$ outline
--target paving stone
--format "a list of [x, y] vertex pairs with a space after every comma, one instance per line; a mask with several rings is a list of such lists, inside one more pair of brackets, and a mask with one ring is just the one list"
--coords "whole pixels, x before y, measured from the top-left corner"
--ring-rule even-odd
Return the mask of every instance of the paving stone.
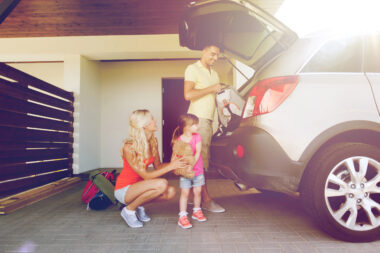
[[291, 244], [295, 245], [299, 250], [299, 252], [306, 253], [317, 253], [318, 251], [317, 249], [310, 244], [302, 242], [295, 242]]
[[323, 253], [341, 253], [354, 252], [352, 251], [348, 251], [346, 248], [342, 247], [333, 247], [329, 248], [317, 248], [318, 252]]
[[257, 249], [252, 252], [259, 253], [295, 253], [293, 252], [287, 252], [282, 249], [268, 248], [268, 249], [267, 248], [263, 249]]
[[171, 253], [184, 252], [189, 252], [189, 246], [186, 244], [168, 244], [164, 245], [160, 245], [160, 246], [157, 252], [162, 253]]
[[234, 253], [238, 252], [236, 247], [234, 243], [222, 243], [220, 244], [221, 252], [224, 253]]
[[254, 249], [250, 247], [250, 244], [248, 243], [242, 243], [236, 242], [235, 245], [236, 249], [237, 247], [237, 252], [242, 253], [249, 253], [254, 252]]
[[247, 239], [245, 235], [243, 232], [220, 232], [218, 231], [217, 233], [220, 240], [221, 241], [227, 243], [227, 242], [238, 243], [247, 243], [250, 241], [248, 237]]
[[255, 249], [268, 248], [279, 248], [280, 250], [281, 246], [280, 243], [276, 242], [251, 242], [249, 243], [251, 247]]
[[258, 233], [263, 242], [290, 242], [305, 241], [301, 236], [295, 233], [289, 232], [260, 232], [262, 233]]
[[[66, 191], [4, 216], [0, 216], [0, 252], [16, 252], [27, 243], [36, 252], [82, 252], [105, 252], [109, 253], [128, 252], [186, 252], [219, 252], [223, 253], [246, 252], [287, 252], [291, 253], [356, 252], [376, 253], [380, 252], [380, 241], [368, 243], [350, 243], [338, 241], [321, 231], [311, 219], [304, 212], [296, 200], [283, 195], [251, 192], [241, 192], [235, 189], [231, 181], [218, 179], [208, 180], [208, 188], [211, 196], [228, 210], [224, 213], [218, 213], [204, 212], [208, 220], [203, 222], [192, 221], [194, 227], [187, 230], [181, 228], [177, 225], [178, 217], [178, 203], [179, 193], [173, 201], [147, 205], [146, 210], [153, 220], [144, 224], [143, 228], [135, 229], [129, 228], [120, 215], [120, 210], [115, 206], [102, 211], [87, 211], [85, 204], [81, 203], [80, 198], [85, 182]], [[178, 180], [169, 183], [178, 186]]]
[[218, 249], [190, 249], [190, 251], [188, 252], [195, 253], [220, 253], [220, 250]]
[[188, 246], [189, 248], [192, 252], [196, 251], [199, 252], [200, 250], [209, 251], [220, 251], [220, 247], [219, 243], [211, 243], [205, 242], [207, 243], [192, 243]]
[[285, 252], [300, 253], [302, 253], [302, 250], [299, 248], [294, 243], [290, 243], [288, 242], [286, 243], [280, 243], [280, 245], [281, 249]]

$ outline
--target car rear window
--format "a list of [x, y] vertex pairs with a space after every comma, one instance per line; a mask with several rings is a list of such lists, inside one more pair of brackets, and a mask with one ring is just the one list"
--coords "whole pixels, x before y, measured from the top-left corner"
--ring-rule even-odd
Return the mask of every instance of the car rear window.
[[224, 45], [226, 49], [237, 54], [242, 57], [245, 57], [246, 59], [253, 58], [257, 59], [261, 57], [268, 49], [277, 43], [275, 36], [277, 35], [275, 31], [270, 32], [270, 27], [268, 27], [254, 18], [246, 15], [239, 15], [235, 14], [230, 20], [229, 26], [225, 28], [224, 41]]
[[325, 45], [323, 45], [320, 49], [303, 68], [302, 72], [361, 72], [362, 66], [362, 45], [360, 37], [350, 37], [348, 38], [328, 41]]
[[380, 73], [380, 35], [375, 35], [377, 36], [368, 36], [366, 39], [366, 47], [365, 68], [365, 72]]

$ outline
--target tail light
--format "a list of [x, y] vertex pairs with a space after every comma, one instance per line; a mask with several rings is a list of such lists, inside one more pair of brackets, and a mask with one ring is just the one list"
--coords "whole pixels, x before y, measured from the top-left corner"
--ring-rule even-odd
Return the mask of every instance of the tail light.
[[244, 148], [243, 146], [239, 144], [239, 145], [236, 146], [235, 151], [236, 155], [240, 158], [242, 158], [244, 156], [245, 150], [244, 152]]
[[282, 77], [278, 77], [270, 78], [262, 80], [255, 84], [250, 93], [245, 106], [243, 114], [243, 118], [246, 118], [263, 114], [271, 112], [274, 110], [289, 96], [296, 86], [298, 82], [298, 76], [284, 76]]

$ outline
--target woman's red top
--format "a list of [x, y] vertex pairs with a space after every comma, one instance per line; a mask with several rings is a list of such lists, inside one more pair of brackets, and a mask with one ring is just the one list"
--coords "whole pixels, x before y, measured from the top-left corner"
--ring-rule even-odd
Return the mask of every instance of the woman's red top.
[[[117, 178], [115, 188], [115, 190], [117, 190], [133, 184], [142, 180], [143, 180], [133, 169], [125, 158], [123, 158], [123, 168], [120, 174]], [[146, 168], [151, 164], [154, 162], [155, 158], [154, 156], [144, 161]]]

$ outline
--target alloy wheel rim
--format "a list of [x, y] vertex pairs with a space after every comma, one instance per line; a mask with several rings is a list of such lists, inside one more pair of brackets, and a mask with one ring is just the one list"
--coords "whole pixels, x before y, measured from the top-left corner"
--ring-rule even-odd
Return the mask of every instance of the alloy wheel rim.
[[347, 229], [355, 231], [366, 231], [371, 230], [380, 226], [380, 163], [373, 159], [362, 156], [358, 156], [345, 159], [338, 163], [330, 172], [326, 180], [324, 191], [324, 198], [330, 214], [333, 219]]

